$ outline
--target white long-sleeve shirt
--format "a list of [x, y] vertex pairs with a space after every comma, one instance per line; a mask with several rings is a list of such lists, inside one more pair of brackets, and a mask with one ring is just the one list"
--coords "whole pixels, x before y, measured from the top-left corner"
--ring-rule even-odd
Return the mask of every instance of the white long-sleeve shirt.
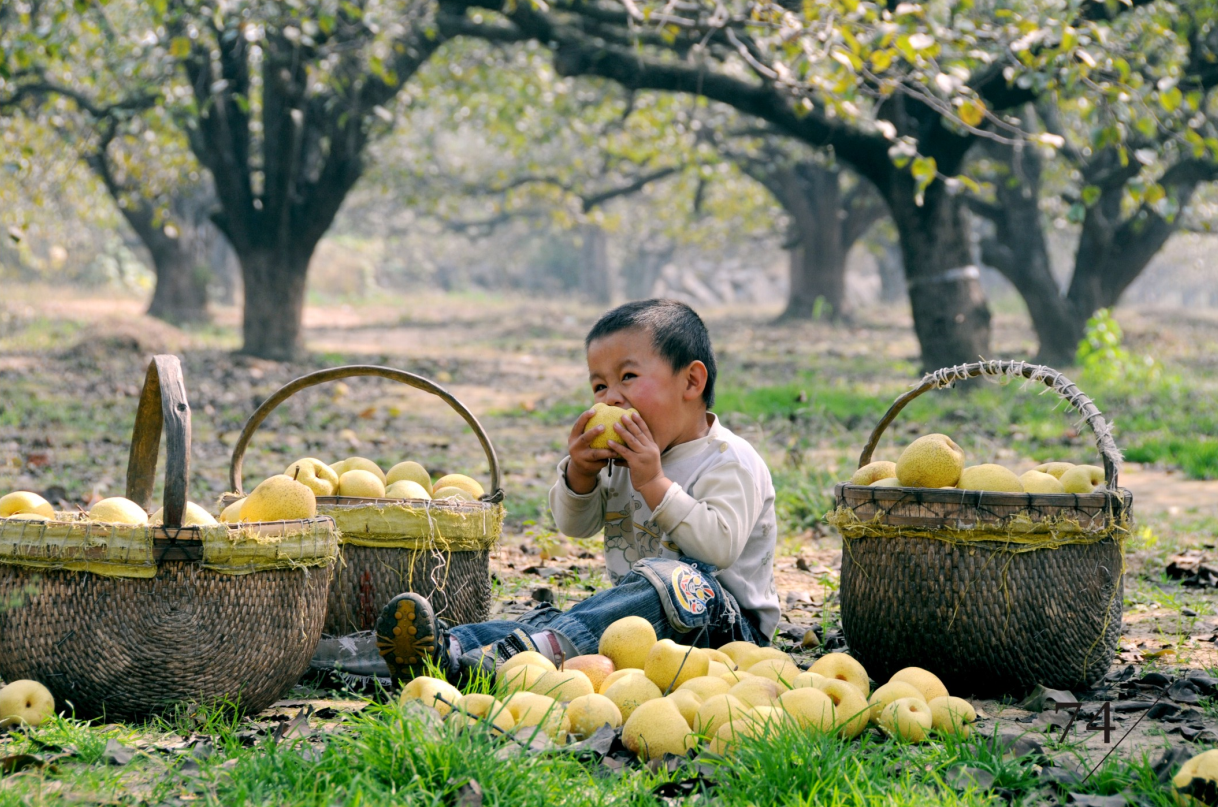
[[773, 569], [776, 540], [775, 492], [768, 467], [752, 445], [726, 428], [711, 413], [707, 436], [671, 447], [661, 455], [662, 471], [673, 483], [653, 512], [632, 485], [626, 466], [601, 469], [594, 489], [585, 495], [573, 492], [566, 483], [567, 456], [558, 465], [559, 479], [550, 491], [550, 504], [558, 529], [571, 537], [589, 537], [604, 529], [606, 566], [614, 584], [641, 558], [687, 556], [720, 568], [716, 577], [769, 638], [779, 622], [780, 610]]

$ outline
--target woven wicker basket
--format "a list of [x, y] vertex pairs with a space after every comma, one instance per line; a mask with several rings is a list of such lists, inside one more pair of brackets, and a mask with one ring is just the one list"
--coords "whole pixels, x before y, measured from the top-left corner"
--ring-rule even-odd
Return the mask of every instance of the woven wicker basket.
[[189, 409], [177, 357], [156, 356], [149, 368], [137, 412], [128, 468], [126, 496], [147, 509], [152, 499], [162, 425], [166, 434], [167, 460], [163, 527], [92, 524], [78, 515], [61, 514], [50, 523], [0, 519], [0, 679], [36, 679], [51, 689], [61, 709], [70, 703], [78, 716], [134, 720], [193, 704], [228, 703], [244, 714], [264, 709], [295, 683], [307, 667], [321, 633], [327, 591], [337, 553], [337, 532], [330, 518], [226, 526], [180, 527], [187, 496], [190, 448]]
[[986, 695], [1023, 692], [1037, 683], [1060, 689], [1088, 688], [1110, 668], [1120, 633], [1122, 609], [1123, 539], [1128, 532], [1133, 496], [1117, 486], [1119, 455], [1103, 416], [1089, 398], [1057, 371], [1021, 362], [989, 361], [952, 367], [927, 375], [919, 386], [897, 399], [875, 428], [859, 459], [859, 466], [867, 465], [884, 430], [910, 401], [924, 393], [979, 376], [1028, 379], [1045, 384], [1078, 411], [1095, 434], [1107, 478], [1103, 488], [1089, 494], [1017, 494], [946, 489], [882, 488], [842, 484], [835, 488], [836, 508], [829, 518], [844, 536], [840, 594], [843, 630], [851, 651], [880, 682], [905, 666], [921, 666], [938, 674], [953, 692]]
[[503, 517], [501, 477], [496, 452], [481, 424], [460, 401], [430, 380], [402, 370], [370, 365], [351, 365], [323, 370], [294, 379], [263, 402], [247, 421], [235, 447], [230, 468], [230, 501], [242, 495], [242, 468], [245, 451], [257, 428], [274, 409], [299, 391], [330, 381], [359, 376], [373, 376], [393, 380], [435, 395], [455, 410], [470, 425], [486, 454], [490, 468], [491, 490], [481, 501], [376, 499], [336, 496], [318, 497], [318, 511], [334, 518], [341, 534], [342, 558], [331, 585], [325, 632], [336, 635], [371, 629], [383, 604], [397, 594], [411, 590], [430, 599], [437, 616], [455, 625], [486, 620], [492, 597], [488, 554], [501, 538]]

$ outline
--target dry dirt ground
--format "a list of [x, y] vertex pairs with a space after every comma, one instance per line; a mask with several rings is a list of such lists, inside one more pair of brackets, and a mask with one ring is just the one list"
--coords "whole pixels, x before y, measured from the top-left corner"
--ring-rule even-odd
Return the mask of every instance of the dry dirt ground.
[[[0, 431], [0, 489], [61, 487], [65, 498], [81, 502], [121, 493], [131, 416], [147, 357], [162, 350], [182, 355], [194, 416], [193, 499], [209, 504], [226, 489], [230, 452], [245, 417], [275, 388], [303, 372], [341, 363], [387, 364], [435, 378], [464, 402], [486, 426], [497, 448], [512, 516], [492, 564], [499, 596], [494, 612], [509, 613], [528, 607], [535, 597], [570, 603], [605, 585], [596, 541], [571, 541], [544, 529], [544, 497], [565, 447], [566, 425], [545, 413], [560, 405], [588, 403], [582, 337], [600, 310], [559, 301], [450, 296], [310, 306], [305, 317], [310, 358], [290, 365], [235, 356], [237, 311], [218, 309], [214, 326], [184, 332], [142, 316], [140, 302], [123, 298], [88, 298], [46, 289], [13, 289], [0, 305], [0, 396], [36, 396], [55, 416], [7, 418]], [[1218, 668], [1218, 609], [1211, 589], [1170, 586], [1161, 569], [1172, 552], [1212, 549], [1218, 518], [1218, 481], [1191, 481], [1169, 469], [1128, 466], [1120, 479], [1134, 494], [1140, 540], [1129, 556], [1125, 629], [1115, 673], [1132, 664], [1131, 682], [1154, 670], [1176, 677]], [[246, 462], [246, 479], [256, 481], [300, 455], [339, 456], [366, 454], [384, 462], [417, 457], [435, 471], [466, 471], [487, 480], [486, 461], [464, 424], [438, 399], [386, 382], [361, 379], [304, 392], [268, 421], [255, 439]], [[848, 326], [770, 324], [774, 311], [730, 309], [705, 312], [726, 377], [775, 384], [812, 364], [865, 384], [881, 365], [874, 389], [897, 391], [917, 378], [917, 346], [905, 313], [864, 311]], [[776, 568], [789, 637], [816, 627], [822, 638], [833, 635], [840, 542], [827, 527], [785, 532]], [[1139, 310], [1121, 313], [1129, 345], [1175, 364], [1213, 373], [1218, 367], [1218, 315]], [[1218, 742], [1211, 682], [1198, 681], [1194, 698], [1186, 693], [1140, 722], [1121, 753], [1185, 739]], [[812, 437], [806, 457], [843, 478], [859, 445], [842, 445], [841, 434]], [[1006, 703], [980, 702], [982, 712], [1011, 730], [1026, 731], [1060, 720]], [[1027, 355], [1031, 345], [1028, 327], [1017, 315], [996, 316], [995, 355]], [[756, 421], [739, 429], [770, 457], [781, 457], [786, 447]], [[1112, 748], [1101, 732], [1073, 731], [1092, 761]], [[1146, 712], [1137, 705], [1112, 714], [1118, 738]], [[1092, 695], [1123, 703], [1137, 699], [1133, 682]]]

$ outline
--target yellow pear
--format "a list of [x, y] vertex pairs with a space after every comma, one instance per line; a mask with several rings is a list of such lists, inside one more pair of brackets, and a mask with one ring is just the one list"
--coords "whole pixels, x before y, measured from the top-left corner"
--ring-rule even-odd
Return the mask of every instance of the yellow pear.
[[703, 651], [708, 657], [709, 661], [717, 661], [725, 665], [730, 669], [736, 669], [738, 666], [733, 658], [720, 650], [712, 648], [704, 648]]
[[910, 697], [924, 699], [923, 692], [906, 681], [890, 681], [876, 689], [870, 696], [868, 700], [871, 709], [870, 718], [871, 723], [877, 723], [883, 710], [888, 704], [897, 699]]
[[338, 486], [336, 490], [337, 495], [342, 496], [369, 498], [384, 498], [386, 491], [384, 484], [376, 475], [369, 471], [356, 469], [346, 471], [339, 477]]
[[603, 694], [617, 706], [624, 720], [628, 720], [634, 710], [642, 704], [662, 697], [662, 692], [648, 677], [640, 672], [635, 674], [626, 676], [611, 684]]
[[972, 490], [1002, 492], [1025, 492], [1018, 476], [1008, 469], [1000, 465], [988, 463], [964, 468], [955, 486], [962, 490]]
[[541, 677], [552, 670], [530, 664], [521, 664], [509, 669], [499, 669], [497, 676], [497, 690], [503, 694], [509, 694], [514, 692], [531, 690]]
[[515, 724], [515, 719], [505, 705], [489, 694], [469, 694], [460, 696], [447, 720], [461, 727], [488, 724], [503, 732], [511, 730]]
[[766, 679], [755, 677], [751, 677], [733, 686], [728, 693], [750, 707], [772, 705], [777, 699], [779, 692], [778, 685], [774, 682]]
[[563, 670], [577, 670], [582, 672], [588, 677], [592, 684], [595, 692], [599, 692], [603, 683], [607, 677], [615, 671], [614, 663], [606, 656], [598, 654], [587, 654], [566, 659], [563, 664]]
[[817, 688], [817, 681], [822, 681], [829, 680], [824, 676], [809, 670], [801, 673], [795, 679], [792, 683], [792, 689], [805, 688]]
[[875, 461], [857, 469], [851, 477], [848, 484], [855, 485], [870, 485], [883, 479], [896, 477], [896, 463], [889, 461]]
[[1191, 758], [1181, 765], [1180, 769], [1171, 779], [1176, 802], [1183, 807], [1200, 806], [1211, 802], [1197, 798], [1183, 790], [1195, 788], [1212, 793], [1218, 788], [1218, 749], [1211, 749]]
[[246, 522], [259, 522], [304, 519], [316, 516], [316, 497], [312, 490], [285, 475], [276, 475], [268, 478], [259, 484], [245, 499], [239, 512], [239, 520]]
[[1064, 487], [1056, 476], [1034, 470], [1030, 470], [1019, 476], [1019, 480], [1025, 492], [1030, 493], [1064, 493]]
[[897, 477], [889, 477], [877, 480], [869, 485], [872, 487], [894, 488], [903, 486]]
[[845, 681], [853, 685], [862, 695], [865, 700], [870, 693], [869, 677], [862, 664], [848, 654], [837, 652], [833, 652], [825, 655], [815, 661], [807, 671], [822, 675], [826, 678]]
[[687, 681], [680, 686], [678, 691], [690, 691], [703, 700], [707, 699], [716, 695], [727, 694], [731, 688], [728, 683], [716, 677], [707, 675]]
[[524, 651], [510, 657], [499, 667], [498, 672], [501, 674], [517, 666], [526, 665], [531, 665], [541, 667], [547, 670], [552, 671], [557, 669], [553, 662], [547, 657], [536, 651]]
[[564, 670], [560, 671], [548, 671], [530, 687], [530, 691], [551, 697], [560, 702], [567, 702], [584, 695], [593, 694], [595, 690], [587, 675], [577, 670]]
[[843, 680], [827, 679], [818, 688], [828, 696], [834, 705], [837, 731], [844, 737], [848, 739], [858, 736], [867, 726], [870, 716], [870, 709], [864, 696], [855, 686]]
[[220, 523], [231, 524], [240, 522], [240, 511], [247, 497], [243, 497], [234, 501], [223, 508], [218, 519]]
[[0, 498], [0, 518], [7, 518], [14, 515], [30, 513], [42, 515], [50, 519], [55, 518], [55, 513], [51, 504], [41, 496], [35, 493], [27, 491], [14, 491]]
[[385, 476], [385, 483], [387, 487], [401, 481], [412, 481], [424, 489], [430, 497], [432, 484], [430, 476], [426, 469], [418, 462], [410, 461], [404, 461], [393, 466]]
[[448, 500], [471, 501], [477, 501], [477, 497], [472, 494], [466, 489], [450, 485], [443, 487], [436, 487], [433, 492], [432, 499], [438, 501]]
[[883, 731], [890, 736], [910, 742], [921, 742], [932, 727], [933, 720], [930, 708], [921, 698], [906, 697], [897, 699], [885, 706], [877, 723]]
[[825, 732], [832, 731], [836, 725], [835, 706], [829, 696], [821, 690], [813, 688], [798, 688], [782, 693], [777, 702], [795, 721], [800, 727]]
[[40, 513], [27, 513], [18, 513], [8, 516], [8, 519], [29, 521], [44, 522], [53, 520]]
[[597, 688], [598, 693], [604, 694], [608, 688], [622, 678], [631, 675], [640, 675], [644, 673], [641, 669], [633, 668], [626, 668], [616, 670], [608, 675]]
[[789, 660], [771, 659], [761, 660], [749, 668], [748, 672], [759, 677], [775, 682], [784, 690], [792, 689], [794, 685], [794, 680], [803, 672], [799, 667]]
[[644, 662], [644, 673], [665, 693], [673, 691], [688, 680], [707, 674], [709, 659], [697, 648], [679, 645], [670, 639], [663, 639], [655, 643], [651, 648]]
[[1058, 479], [1068, 470], [1076, 466], [1072, 463], [1066, 462], [1051, 462], [1036, 466], [1033, 470], [1048, 474]]
[[[212, 526], [218, 523], [217, 519], [201, 506], [193, 502], [187, 502], [184, 509], [182, 521], [182, 526]], [[163, 521], [163, 506], [149, 516], [149, 525], [161, 525]]]
[[976, 711], [972, 704], [961, 698], [950, 696], [936, 698], [929, 703], [932, 717], [932, 725], [935, 730], [942, 733], [963, 738], [970, 736], [972, 729], [971, 725], [977, 718]]
[[917, 667], [908, 667], [900, 670], [890, 678], [890, 682], [902, 681], [910, 684], [920, 691], [923, 701], [927, 703], [939, 697], [944, 697], [949, 695], [947, 688], [937, 676], [927, 670]]
[[337, 477], [341, 479], [341, 476], [345, 473], [352, 470], [363, 470], [375, 474], [384, 485], [386, 477], [384, 473], [376, 463], [368, 459], [361, 457], [351, 457], [344, 460], [331, 464], [330, 467]]
[[707, 677], [713, 677], [718, 678], [728, 673], [735, 671], [736, 667], [734, 663], [730, 665], [711, 659], [708, 664]]
[[753, 721], [764, 725], [771, 730], [778, 730], [793, 723], [792, 717], [778, 705], [764, 706], [755, 707], [749, 711], [749, 716]]
[[429, 500], [432, 498], [429, 492], [417, 483], [410, 480], [400, 480], [388, 486], [385, 491], [385, 497], [393, 499], [406, 499]]
[[673, 702], [686, 720], [688, 725], [692, 727], [694, 720], [694, 716], [703, 703], [702, 699], [693, 692], [688, 690], [677, 690], [664, 697]]
[[609, 698], [600, 694], [590, 694], [576, 698], [570, 702], [566, 713], [570, 721], [570, 732], [578, 739], [585, 739], [593, 734], [601, 727], [607, 725], [614, 730], [624, 724], [620, 710]]
[[611, 623], [599, 639], [598, 653], [611, 659], [618, 671], [624, 668], [636, 668], [642, 670], [651, 649], [657, 642], [654, 627], [645, 618], [634, 616], [628, 616]]
[[527, 727], [535, 727], [544, 734], [557, 741], [563, 740], [570, 729], [570, 721], [566, 708], [549, 697], [530, 692], [515, 692], [504, 703], [516, 722], [516, 728]]
[[93, 505], [88, 512], [90, 520], [104, 523], [134, 525], [145, 525], [148, 521], [147, 513], [137, 504], [123, 497], [110, 497], [102, 500]]
[[622, 743], [644, 761], [661, 758], [667, 753], [684, 754], [686, 750], [686, 739], [690, 732], [689, 725], [673, 701], [662, 697], [640, 704], [625, 721], [622, 730]]
[[743, 656], [746, 653], [760, 649], [755, 643], [742, 641], [734, 641], [718, 648], [719, 652], [727, 656], [739, 667]]
[[736, 659], [740, 670], [746, 671], [763, 660], [771, 659], [794, 663], [790, 655], [774, 647], [756, 648], [750, 650], [745, 650], [738, 654]]
[[472, 478], [462, 474], [448, 474], [435, 481], [433, 485], [433, 490], [439, 490], [448, 487], [455, 487], [466, 491], [476, 500], [483, 496], [485, 492], [481, 484]]
[[731, 686], [747, 679], [756, 677], [744, 670], [736, 669], [721, 673], [719, 677]]
[[334, 495], [338, 485], [338, 474], [328, 465], [319, 459], [309, 457], [298, 460], [293, 463], [284, 471], [285, 475], [310, 488], [316, 496], [330, 496]]
[[454, 686], [445, 681], [432, 677], [420, 676], [413, 679], [405, 685], [399, 698], [400, 704], [412, 700], [417, 700], [428, 706], [435, 708], [442, 717], [448, 715], [463, 694]]
[[1065, 493], [1082, 494], [1093, 492], [1097, 485], [1102, 485], [1105, 481], [1104, 470], [1098, 466], [1090, 465], [1078, 465], [1062, 473], [1060, 480]]
[[930, 434], [917, 439], [904, 449], [897, 462], [897, 476], [901, 486], [911, 487], [938, 488], [956, 484], [964, 467], [964, 452], [950, 438], [942, 434]]
[[625, 415], [637, 413], [635, 409], [626, 409], [597, 402], [593, 407], [595, 414], [590, 418], [585, 427], [585, 434], [598, 426], [604, 426], [605, 430], [590, 441], [589, 445], [595, 449], [608, 449], [610, 439], [620, 444], [625, 442], [615, 427]]
[[22, 724], [35, 727], [41, 724], [55, 713], [55, 701], [49, 690], [39, 682], [31, 680], [16, 680], [0, 688], [0, 728]]
[[741, 740], [755, 738], [762, 736], [767, 733], [767, 726], [755, 720], [750, 716], [746, 719], [734, 720], [721, 726], [715, 733], [707, 747], [710, 752], [725, 756], [734, 752]]
[[695, 713], [694, 721], [691, 725], [696, 732], [705, 735], [709, 735], [718, 730], [721, 726], [734, 720], [747, 720], [746, 713], [749, 708], [748, 704], [729, 694], [722, 694], [713, 696], [705, 700]]

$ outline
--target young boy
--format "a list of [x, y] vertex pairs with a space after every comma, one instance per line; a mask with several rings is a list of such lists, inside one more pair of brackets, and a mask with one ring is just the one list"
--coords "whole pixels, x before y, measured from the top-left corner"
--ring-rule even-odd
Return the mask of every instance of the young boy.
[[398, 595], [385, 606], [376, 627], [378, 649], [396, 680], [422, 673], [425, 658], [434, 661], [455, 681], [472, 669], [490, 670], [521, 651], [535, 650], [553, 660], [597, 652], [601, 634], [614, 621], [633, 614], [649, 620], [658, 636], [707, 648], [739, 639], [767, 645], [781, 614], [773, 574], [776, 528], [773, 485], [767, 466], [751, 445], [722, 426], [712, 412], [716, 366], [710, 338], [700, 317], [685, 304], [665, 299], [624, 304], [601, 317], [585, 339], [589, 376], [595, 402], [638, 410], [610, 433], [609, 449], [591, 448], [591, 440], [605, 428], [583, 431], [594, 411], [585, 411], [574, 424], [549, 500], [558, 529], [573, 537], [588, 537], [604, 529], [606, 562], [613, 585], [563, 612], [545, 604], [513, 621], [497, 621], [446, 628], [439, 623], [426, 599], [414, 593]]

